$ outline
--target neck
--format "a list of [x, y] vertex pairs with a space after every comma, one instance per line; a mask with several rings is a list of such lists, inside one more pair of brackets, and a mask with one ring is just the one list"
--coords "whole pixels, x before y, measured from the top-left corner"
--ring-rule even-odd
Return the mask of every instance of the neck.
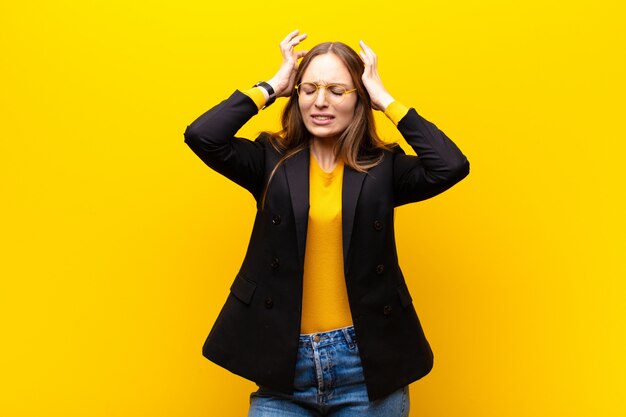
[[325, 171], [331, 171], [336, 167], [337, 161], [333, 151], [333, 146], [335, 142], [335, 138], [313, 138], [311, 145], [311, 151], [314, 155], [321, 168]]

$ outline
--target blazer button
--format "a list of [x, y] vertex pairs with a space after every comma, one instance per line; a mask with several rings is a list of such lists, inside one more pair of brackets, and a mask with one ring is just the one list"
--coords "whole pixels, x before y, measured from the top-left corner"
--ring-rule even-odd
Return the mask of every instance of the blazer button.
[[383, 309], [383, 314], [387, 316], [391, 314], [392, 308], [390, 305], [385, 305]]
[[279, 258], [275, 257], [276, 258], [273, 258], [270, 264], [273, 269], [277, 269], [279, 266]]
[[269, 297], [265, 299], [265, 306], [267, 309], [271, 309], [272, 308], [274, 303], [272, 299], [272, 298]]
[[382, 230], [382, 228], [383, 226], [381, 221], [377, 219], [375, 221], [374, 219], [373, 225], [374, 229], [378, 231]]
[[281, 219], [280, 215], [273, 215], [272, 219], [272, 223], [275, 225], [279, 225], [281, 223]]
[[378, 266], [377, 264], [376, 270], [377, 274], [381, 275], [384, 271], [384, 266], [383, 264], [379, 264]]

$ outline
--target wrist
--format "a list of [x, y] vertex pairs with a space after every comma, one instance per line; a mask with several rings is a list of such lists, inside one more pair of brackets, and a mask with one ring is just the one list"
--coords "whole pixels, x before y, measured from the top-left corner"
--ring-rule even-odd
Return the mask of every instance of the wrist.
[[276, 97], [276, 92], [273, 86], [267, 82], [261, 81], [254, 85], [254, 87], [258, 87], [259, 89], [263, 91], [264, 95], [266, 98], [266, 102], [264, 108], [269, 106], [275, 101]]
[[279, 82], [275, 79], [273, 78], [267, 81], [267, 83], [271, 86], [275, 93], [276, 97], [280, 97], [282, 92], [280, 91], [279, 86]]
[[396, 100], [388, 93], [382, 96], [379, 100], [379, 106], [383, 112], [385, 112], [388, 106]]
[[273, 88], [275, 93], [277, 97], [280, 91], [278, 91], [278, 84], [274, 78], [267, 80], [267, 83]]
[[399, 123], [409, 111], [409, 108], [400, 102], [395, 100], [385, 109], [384, 114], [397, 126]]
[[269, 99], [269, 94], [266, 89], [256, 85], [252, 88], [255, 88], [259, 90], [263, 95], [265, 99], [265, 101], [266, 103]]

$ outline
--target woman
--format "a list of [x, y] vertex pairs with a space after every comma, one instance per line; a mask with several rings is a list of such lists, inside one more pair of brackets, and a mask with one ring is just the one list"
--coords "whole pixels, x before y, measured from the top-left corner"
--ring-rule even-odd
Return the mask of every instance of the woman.
[[[409, 407], [408, 384], [426, 375], [432, 367], [433, 355], [421, 327], [398, 262], [393, 231], [394, 207], [430, 198], [448, 189], [469, 174], [469, 162], [454, 143], [437, 127], [397, 101], [385, 89], [377, 71], [377, 56], [362, 42], [360, 55], [341, 42], [317, 44], [310, 52], [293, 50], [307, 36], [294, 30], [281, 42], [282, 64], [273, 78], [243, 92], [238, 91], [194, 121], [185, 131], [185, 141], [208, 166], [250, 191], [257, 202], [257, 212], [248, 250], [225, 303], [203, 347], [203, 355], [228, 370], [256, 382], [260, 389], [250, 395], [250, 416], [300, 415], [361, 416], [407, 416]], [[283, 129], [277, 133], [262, 133], [254, 142], [234, 135], [257, 112], [273, 103], [276, 97], [289, 97], [282, 118]], [[384, 111], [419, 157], [408, 155], [396, 144], [385, 144], [376, 134], [372, 109]]]

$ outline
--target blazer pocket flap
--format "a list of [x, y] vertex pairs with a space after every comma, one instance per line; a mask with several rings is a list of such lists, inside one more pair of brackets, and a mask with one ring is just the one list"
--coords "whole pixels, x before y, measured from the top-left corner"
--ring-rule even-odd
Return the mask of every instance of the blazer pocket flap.
[[231, 293], [238, 299], [246, 304], [250, 304], [252, 298], [256, 288], [256, 284], [248, 280], [242, 275], [238, 274], [230, 288]]
[[402, 283], [401, 285], [397, 287], [397, 288], [399, 295], [401, 304], [404, 308], [408, 306], [412, 303], [412, 298], [409, 291], [407, 286], [406, 283]]

